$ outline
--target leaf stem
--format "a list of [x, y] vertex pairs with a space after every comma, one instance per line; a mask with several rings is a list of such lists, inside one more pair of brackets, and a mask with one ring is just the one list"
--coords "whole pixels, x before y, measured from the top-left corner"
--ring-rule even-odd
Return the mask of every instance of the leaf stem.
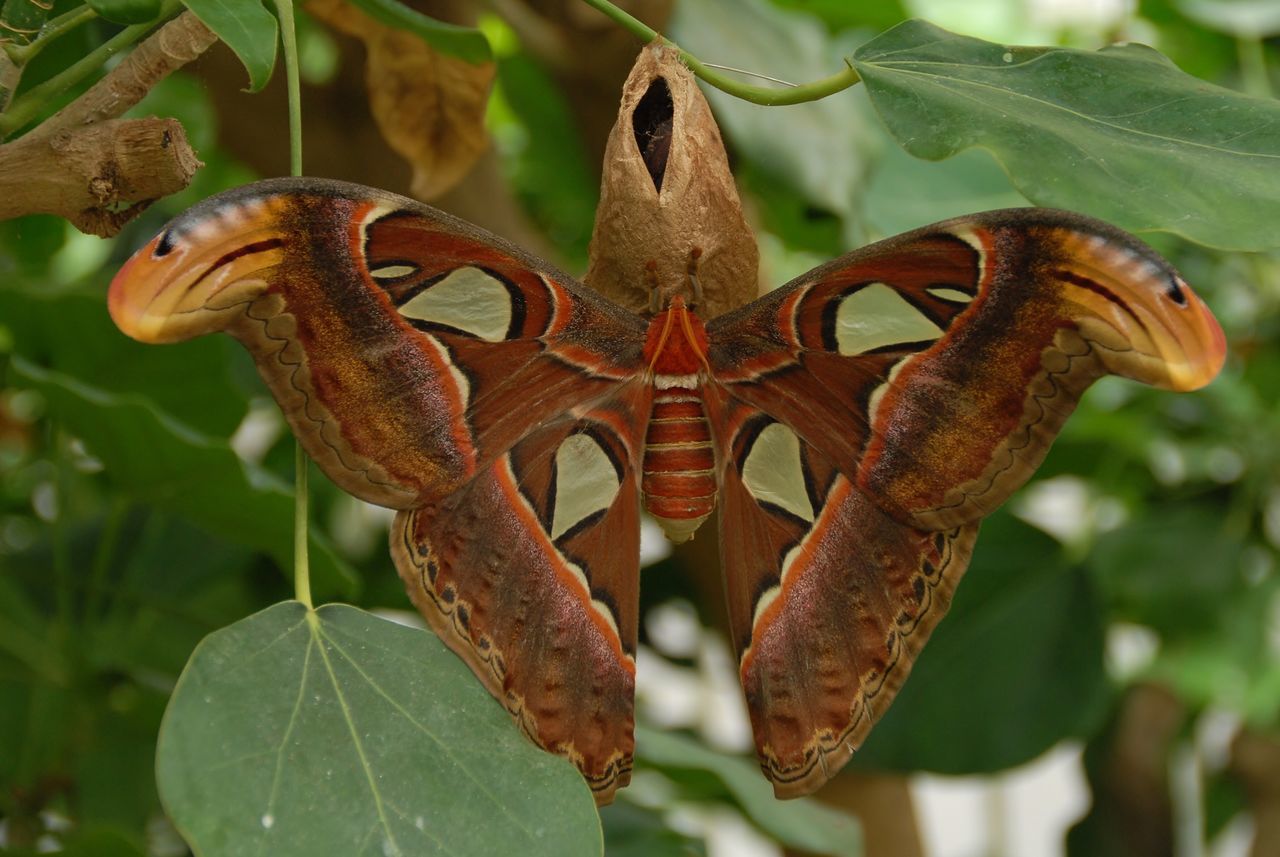
[[792, 105], [817, 100], [845, 89], [859, 82], [861, 78], [849, 64], [840, 72], [824, 79], [790, 87], [778, 88], [747, 84], [720, 73], [628, 13], [620, 9], [607, 0], [583, 0], [590, 6], [596, 9], [647, 43], [659, 39], [677, 50], [680, 60], [698, 77], [708, 84], [729, 94], [749, 102], [765, 106]]
[[[279, 21], [286, 76], [290, 145], [290, 171], [293, 176], [302, 176], [302, 139], [299, 72], [296, 37], [292, 0], [275, 0]], [[312, 611], [313, 605], [310, 581], [308, 548], [309, 460], [300, 442], [295, 439], [295, 504], [294, 527], [294, 564], [295, 598]]]
[[52, 42], [79, 26], [97, 17], [97, 13], [86, 4], [55, 17], [44, 26], [34, 40], [24, 45], [9, 43], [4, 45], [4, 50], [15, 64], [22, 66], [30, 62], [35, 56]]
[[313, 609], [309, 572], [308, 535], [309, 479], [309, 460], [300, 442], [295, 439], [295, 503], [294, 526], [294, 566], [295, 598], [309, 609]]
[[711, 69], [682, 49], [678, 49], [682, 61], [703, 81], [731, 95], [753, 103], [765, 106], [779, 106], [799, 104], [817, 100], [848, 88], [861, 80], [859, 74], [849, 65], [841, 72], [819, 80], [786, 88], [767, 87], [742, 83]]
[[180, 5], [176, 0], [166, 0], [157, 19], [147, 23], [128, 26], [73, 64], [42, 83], [33, 87], [14, 102], [9, 110], [0, 115], [0, 139], [5, 137], [29, 123], [36, 117], [49, 101], [95, 72], [107, 59], [135, 42], [175, 13]]

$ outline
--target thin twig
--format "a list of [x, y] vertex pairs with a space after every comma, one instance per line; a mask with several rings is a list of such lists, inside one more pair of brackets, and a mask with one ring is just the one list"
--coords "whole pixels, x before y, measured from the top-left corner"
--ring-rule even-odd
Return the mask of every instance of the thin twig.
[[681, 61], [703, 81], [729, 94], [750, 102], [766, 106], [792, 105], [816, 100], [843, 90], [861, 81], [858, 74], [847, 62], [844, 70], [827, 78], [782, 89], [746, 84], [720, 74], [712, 68], [636, 18], [606, 0], [583, 0], [589, 5], [612, 19], [647, 43], [659, 39], [677, 50]]

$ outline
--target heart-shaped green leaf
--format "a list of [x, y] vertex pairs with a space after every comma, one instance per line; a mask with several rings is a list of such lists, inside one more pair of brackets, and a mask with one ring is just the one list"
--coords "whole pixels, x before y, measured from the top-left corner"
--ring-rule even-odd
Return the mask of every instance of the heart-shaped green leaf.
[[176, 688], [162, 727], [156, 756], [160, 794], [170, 816], [196, 853], [215, 855], [436, 855], [517, 854], [521, 857], [601, 854], [602, 833], [589, 788], [569, 762], [541, 751], [523, 737], [505, 712], [433, 634], [386, 621], [346, 605], [328, 605], [312, 612], [298, 602], [283, 602], [208, 636], [195, 651]]
[[1158, 52], [1137, 44], [1114, 46], [1095, 52], [1053, 47], [1010, 47], [954, 34], [922, 21], [907, 21], [860, 47], [850, 60], [866, 84], [873, 103], [898, 143], [917, 157], [936, 161], [972, 147], [987, 148], [1003, 163], [1017, 189], [1037, 204], [1085, 211], [1133, 231], [1166, 230], [1207, 246], [1256, 251], [1280, 244], [1280, 122], [1280, 101], [1252, 97], [1212, 85], [1184, 73]]

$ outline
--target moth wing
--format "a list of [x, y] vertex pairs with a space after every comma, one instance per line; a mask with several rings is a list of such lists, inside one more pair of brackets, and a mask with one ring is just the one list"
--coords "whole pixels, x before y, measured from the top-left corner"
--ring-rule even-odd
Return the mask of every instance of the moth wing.
[[1135, 239], [1095, 220], [1040, 208], [975, 214], [905, 234], [847, 255], [708, 325], [710, 378], [705, 399], [717, 454], [722, 545], [731, 627], [763, 769], [783, 798], [814, 790], [846, 762], [907, 676], [916, 655], [945, 610], [969, 558], [979, 522], [1030, 476], [1086, 387], [1108, 371], [1176, 390], [1200, 387], [1216, 374], [1226, 356], [1222, 332], [1204, 304], [1166, 263]]

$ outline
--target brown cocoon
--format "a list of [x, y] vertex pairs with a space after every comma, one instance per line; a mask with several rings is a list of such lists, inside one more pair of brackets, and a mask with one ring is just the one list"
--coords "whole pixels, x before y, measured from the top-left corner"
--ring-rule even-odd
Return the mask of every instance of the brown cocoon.
[[664, 307], [679, 294], [706, 320], [754, 300], [758, 291], [758, 253], [754, 237], [744, 218], [718, 128], [692, 73], [681, 64], [674, 49], [654, 41], [641, 52], [623, 89], [618, 118], [606, 146], [600, 199], [591, 245], [586, 284], [636, 313]]

